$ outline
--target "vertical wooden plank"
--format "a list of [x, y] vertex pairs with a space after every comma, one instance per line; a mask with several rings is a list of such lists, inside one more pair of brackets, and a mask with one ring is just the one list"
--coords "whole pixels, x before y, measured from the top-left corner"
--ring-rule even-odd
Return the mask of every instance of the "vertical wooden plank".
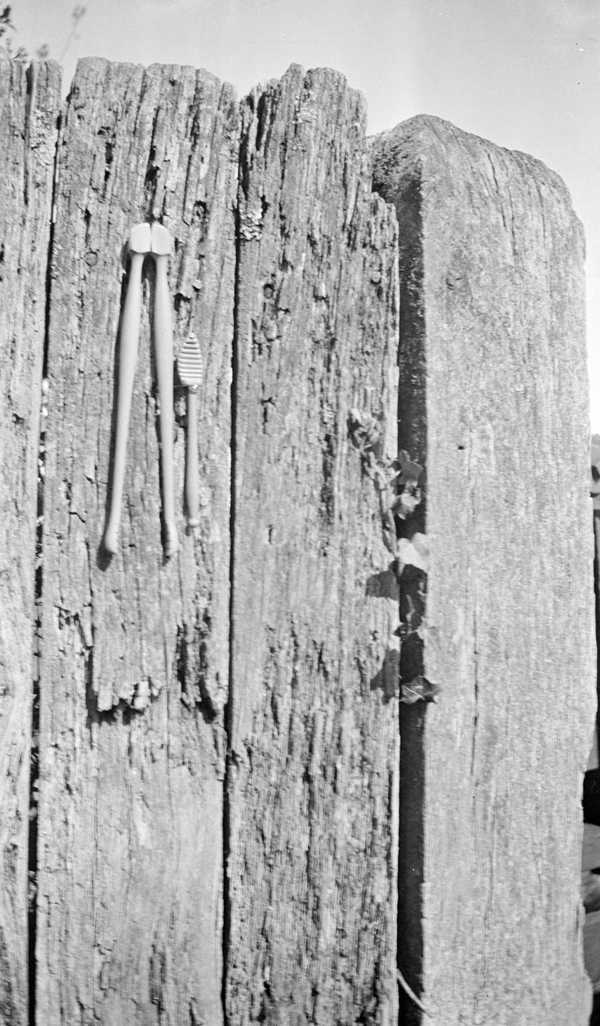
[[27, 890], [32, 701], [34, 687], [35, 565], [39, 423], [46, 310], [46, 281], [57, 117], [60, 99], [60, 74], [56, 64], [37, 63], [28, 68], [26, 63], [0, 59], [0, 174], [3, 185], [0, 203], [0, 727], [0, 861], [0, 1023], [19, 1026], [28, 1022], [28, 969]]
[[398, 764], [396, 606], [390, 555], [384, 546], [377, 488], [349, 432], [351, 409], [375, 420], [383, 449], [395, 456], [397, 307], [396, 232], [394, 213], [372, 194], [365, 142], [363, 101], [336, 72], [292, 68], [282, 80], [254, 93], [244, 105], [240, 169], [236, 327], [235, 517], [233, 579], [231, 734], [232, 757], [229, 769], [229, 938], [226, 990], [228, 1023], [314, 1024], [396, 1023], [396, 868]]
[[[427, 538], [429, 554], [425, 672], [442, 689], [438, 704], [429, 708], [423, 729], [422, 858], [422, 998], [433, 1024], [585, 1024], [589, 1011], [589, 985], [583, 972], [580, 932], [581, 788], [594, 722], [593, 560], [589, 489], [589, 446], [584, 321], [582, 232], [561, 179], [531, 157], [503, 150], [433, 118], [417, 118], [378, 138], [374, 147], [375, 182], [384, 197], [397, 205], [400, 239], [401, 304], [406, 303], [400, 343], [400, 378], [413, 397], [399, 406], [402, 443], [427, 464]], [[405, 1022], [421, 1022], [420, 1012], [406, 999]]]
[[[50, 381], [45, 505], [38, 939], [38, 1021], [46, 1023], [221, 1024], [222, 839], [224, 752], [223, 712], [228, 683], [230, 432], [231, 350], [235, 254], [233, 209], [237, 184], [238, 110], [230, 88], [205, 72], [173, 66], [136, 67], [89, 59], [80, 64], [70, 93], [59, 155], [49, 358]], [[156, 380], [149, 346], [154, 270], [146, 266], [140, 342], [134, 389], [119, 553], [110, 561], [102, 549], [114, 408], [118, 325], [125, 284], [121, 252], [133, 224], [159, 216], [177, 240], [169, 275], [177, 337], [193, 328], [201, 344], [205, 373], [200, 389], [201, 524], [195, 536], [185, 533], [183, 512], [184, 398], [179, 395], [174, 440], [180, 553], [167, 562], [162, 549]]]

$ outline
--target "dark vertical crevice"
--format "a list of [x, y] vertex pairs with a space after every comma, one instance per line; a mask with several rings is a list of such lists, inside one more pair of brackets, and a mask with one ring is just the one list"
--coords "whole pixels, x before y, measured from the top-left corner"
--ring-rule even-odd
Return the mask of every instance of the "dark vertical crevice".
[[[596, 686], [597, 690], [596, 729], [596, 751], [600, 754], [600, 510], [594, 507], [593, 520], [594, 550], [595, 625], [596, 629], [597, 663]], [[583, 796], [583, 805], [584, 823], [600, 825], [600, 768], [596, 767], [586, 772], [584, 779]], [[598, 872], [593, 866], [591, 875], [583, 871], [583, 897], [587, 912], [594, 910], [594, 905], [590, 903], [589, 908], [586, 899], [593, 899], [596, 884], [592, 884], [590, 895], [586, 893], [586, 877], [594, 881]], [[600, 1026], [600, 993], [593, 994], [593, 1004], [589, 1026]], [[590, 953], [586, 945], [586, 937], [584, 933], [584, 948], [586, 959]], [[585, 835], [584, 837], [584, 868], [585, 866]], [[594, 496], [594, 506], [597, 500]]]
[[594, 591], [596, 598], [596, 690], [598, 698], [598, 704], [596, 708], [596, 741], [600, 758], [600, 563], [600, 510], [596, 509], [594, 511]]
[[[386, 163], [383, 157], [379, 163], [375, 147], [373, 169], [373, 189], [395, 207], [399, 226], [399, 258], [400, 306], [398, 352], [398, 452], [405, 451], [426, 470], [427, 458], [426, 384], [426, 353], [421, 184], [419, 166], [406, 167], [402, 180], [386, 180]], [[399, 722], [400, 742], [399, 830], [398, 853], [398, 920], [397, 961], [399, 980], [399, 1021], [402, 1026], [420, 1026], [424, 1015], [420, 1001], [423, 979], [423, 918], [425, 771], [425, 737], [427, 704], [418, 700], [413, 704], [400, 704]], [[423, 522], [418, 529], [426, 532], [425, 513], [423, 503]], [[400, 621], [404, 618], [401, 598]], [[422, 484], [425, 493], [425, 474]]]
[[[36, 1000], [37, 978], [36, 947], [37, 943], [38, 837], [38, 805], [40, 774], [40, 746], [42, 623], [44, 518], [45, 492], [46, 421], [48, 410], [48, 368], [52, 278], [52, 264], [54, 248], [54, 217], [57, 186], [59, 149], [61, 137], [62, 118], [59, 114], [54, 159], [45, 283], [44, 332], [40, 390], [38, 442], [36, 527], [35, 536], [33, 671], [31, 704], [28, 838], [28, 892], [27, 896], [28, 924], [27, 948], [28, 958], [28, 1026], [36, 1026], [38, 1017]], [[29, 70], [29, 84], [32, 91], [29, 109], [29, 119], [33, 115], [35, 100], [33, 93], [35, 85], [35, 70], [32, 65]]]
[[235, 560], [237, 507], [238, 429], [239, 349], [239, 304], [241, 249], [240, 210], [240, 195], [243, 185], [241, 178], [244, 152], [242, 131], [238, 152], [238, 172], [237, 195], [234, 210], [234, 242], [235, 248], [233, 326], [231, 365], [230, 415], [231, 421], [230, 464], [230, 510], [229, 533], [230, 546], [229, 567], [229, 641], [228, 696], [224, 711], [224, 726], [226, 734], [226, 748], [224, 782], [222, 835], [223, 839], [223, 933], [222, 946], [223, 962], [222, 985], [222, 1002], [224, 1026], [228, 1026], [228, 980], [231, 946], [231, 896], [229, 872], [229, 858], [231, 843], [231, 796], [233, 756], [232, 745], [233, 735], [234, 681], [235, 625]]
[[[422, 987], [423, 942], [422, 919], [422, 898], [424, 851], [424, 819], [423, 814], [425, 781], [424, 762], [424, 739], [426, 706], [419, 702], [412, 705], [400, 704], [400, 727], [401, 749], [400, 759], [398, 881], [398, 933], [397, 956], [399, 972], [416, 994], [420, 995]], [[400, 1023], [404, 1026], [419, 1026], [423, 1014], [402, 984], [399, 991]]]
[[[426, 470], [427, 458], [424, 285], [420, 180], [413, 172], [395, 201], [400, 230], [399, 253], [400, 309], [399, 325], [398, 452], [404, 450]], [[426, 704], [400, 705], [400, 787], [398, 879], [398, 968], [414, 993], [420, 998], [422, 992], [423, 958], [424, 807], [425, 801], [425, 744]], [[400, 1023], [404, 1026], [419, 1026], [423, 1019], [422, 1011], [404, 987], [399, 992]]]
[[[597, 696], [596, 722], [595, 722], [598, 759], [600, 761], [600, 563], [600, 511], [595, 509], [593, 517], [594, 547], [594, 577], [595, 599], [595, 616], [597, 651], [597, 674], [596, 678]], [[584, 822], [598, 826], [600, 822], [600, 768], [596, 766], [585, 773], [583, 789], [583, 808]]]

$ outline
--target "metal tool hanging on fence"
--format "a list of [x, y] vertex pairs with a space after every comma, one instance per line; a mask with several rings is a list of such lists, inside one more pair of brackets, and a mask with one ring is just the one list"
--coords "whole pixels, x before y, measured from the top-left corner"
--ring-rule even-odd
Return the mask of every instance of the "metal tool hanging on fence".
[[119, 369], [112, 487], [109, 512], [103, 541], [106, 552], [116, 554], [123, 494], [127, 438], [138, 344], [142, 289], [142, 269], [145, 256], [151, 256], [155, 261], [156, 275], [153, 318], [155, 355], [160, 409], [161, 476], [163, 513], [165, 536], [165, 553], [168, 558], [178, 550], [178, 540], [175, 519], [173, 469], [173, 332], [167, 274], [168, 260], [173, 251], [173, 239], [168, 230], [158, 223], [141, 223], [132, 228], [129, 239], [130, 267], [121, 325]]

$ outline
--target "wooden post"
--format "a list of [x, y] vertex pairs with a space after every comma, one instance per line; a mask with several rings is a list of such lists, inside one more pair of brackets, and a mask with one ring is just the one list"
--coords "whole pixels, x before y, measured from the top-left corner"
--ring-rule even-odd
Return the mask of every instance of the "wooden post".
[[[582, 966], [579, 889], [582, 835], [581, 788], [593, 732], [595, 699], [593, 558], [589, 490], [589, 446], [584, 325], [582, 232], [560, 178], [532, 158], [498, 148], [434, 118], [416, 118], [377, 138], [373, 146], [376, 188], [396, 208], [399, 222], [401, 310], [400, 361], [400, 444], [426, 466], [429, 563], [424, 665], [426, 676], [441, 688], [438, 703], [423, 714], [416, 705], [404, 714], [402, 737], [417, 738], [422, 717], [422, 787], [407, 812], [421, 839], [404, 834], [405, 808], [401, 807], [401, 849], [408, 844], [420, 862], [412, 878], [401, 874], [398, 887], [415, 891], [400, 924], [400, 963], [436, 1026], [551, 1023], [585, 1025], [589, 1011], [589, 985]], [[421, 1014], [406, 996], [402, 1023], [421, 1022]], [[415, 929], [421, 935], [420, 952], [410, 939]]]
[[372, 194], [365, 142], [363, 101], [336, 72], [290, 69], [282, 80], [252, 94], [243, 106], [238, 229], [236, 336], [231, 731], [232, 756], [229, 768], [229, 937], [225, 999], [229, 1026], [258, 1021], [270, 1024], [397, 1021], [396, 948], [396, 870], [398, 783], [398, 729], [395, 579], [384, 543], [378, 492], [364, 454], [352, 443], [351, 411], [374, 418], [382, 449], [395, 456], [397, 309], [396, 229], [394, 213]]
[[[38, 930], [38, 1021], [50, 1026], [85, 1021], [146, 1025], [150, 1021], [221, 1024], [224, 717], [228, 686], [231, 347], [235, 253], [233, 208], [237, 183], [238, 111], [231, 90], [207, 73], [173, 66], [141, 68], [93, 60], [80, 63], [70, 94], [59, 151], [57, 200], [53, 255], [48, 376], [50, 380], [45, 502]], [[133, 224], [159, 216], [177, 240], [169, 275], [177, 339], [194, 330], [202, 346], [205, 375], [200, 389], [199, 456], [203, 482], [199, 530], [186, 536], [183, 503], [185, 408], [183, 392], [177, 400], [175, 455], [180, 553], [167, 562], [162, 542], [156, 383], [150, 344], [154, 281], [151, 261], [144, 267], [144, 296], [130, 431], [119, 551], [110, 561], [101, 546], [107, 504], [120, 309], [126, 285], [123, 248]]]
[[0, 59], [0, 172], [3, 185], [0, 206], [0, 549], [0, 723], [0, 787], [2, 814], [0, 821], [0, 1023], [7, 1026], [24, 1026], [28, 1021], [28, 933], [28, 875], [30, 816], [30, 760], [37, 757], [37, 736], [32, 743], [32, 699], [37, 675], [35, 627], [36, 535], [40, 404], [47, 304], [46, 282], [57, 115], [60, 97], [60, 77], [57, 65]]

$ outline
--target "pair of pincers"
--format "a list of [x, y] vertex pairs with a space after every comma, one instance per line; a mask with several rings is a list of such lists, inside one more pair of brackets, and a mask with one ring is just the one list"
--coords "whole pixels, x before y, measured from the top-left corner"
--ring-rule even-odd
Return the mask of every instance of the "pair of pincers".
[[173, 470], [173, 332], [167, 272], [169, 258], [173, 251], [173, 239], [168, 230], [159, 223], [141, 223], [132, 228], [128, 242], [130, 266], [121, 324], [117, 403], [110, 505], [103, 541], [106, 552], [113, 554], [117, 551], [125, 472], [127, 437], [130, 417], [134, 375], [137, 356], [142, 293], [142, 269], [145, 258], [149, 256], [154, 260], [156, 271], [153, 318], [155, 358], [160, 412], [161, 479], [166, 557], [173, 555], [179, 547], [175, 516]]

